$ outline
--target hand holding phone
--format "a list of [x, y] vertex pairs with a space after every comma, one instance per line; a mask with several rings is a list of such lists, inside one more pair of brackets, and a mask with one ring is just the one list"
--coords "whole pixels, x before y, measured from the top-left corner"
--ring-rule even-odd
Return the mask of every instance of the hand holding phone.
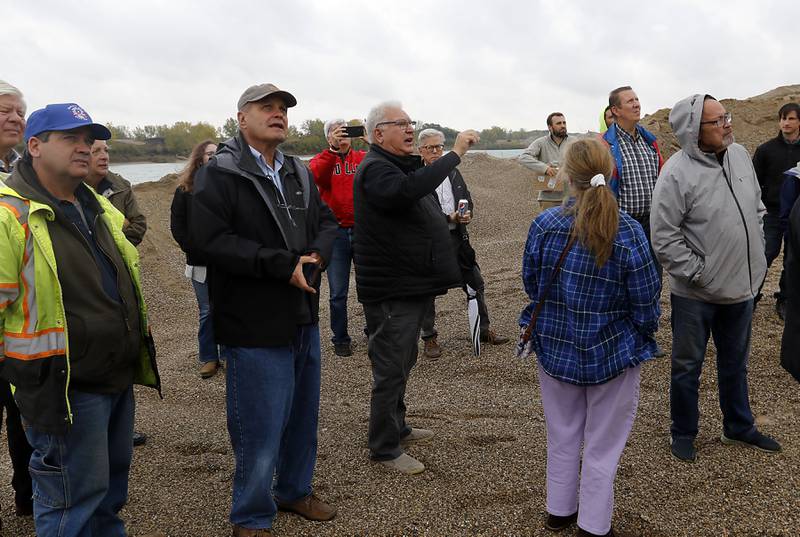
[[359, 138], [365, 136], [366, 132], [365, 131], [365, 127], [362, 125], [356, 125], [352, 126], [344, 126], [345, 136], [349, 138]]

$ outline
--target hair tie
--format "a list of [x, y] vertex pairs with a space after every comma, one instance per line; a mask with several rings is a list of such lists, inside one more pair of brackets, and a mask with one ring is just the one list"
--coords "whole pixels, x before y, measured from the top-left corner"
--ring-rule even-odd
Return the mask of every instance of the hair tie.
[[606, 185], [605, 177], [601, 174], [597, 174], [591, 178], [590, 183], [591, 187], [596, 187], [604, 185]]

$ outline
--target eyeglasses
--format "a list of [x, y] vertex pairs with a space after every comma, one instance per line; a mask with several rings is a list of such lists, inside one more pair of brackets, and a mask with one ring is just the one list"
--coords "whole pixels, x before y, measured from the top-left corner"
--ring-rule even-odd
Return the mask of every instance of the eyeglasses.
[[408, 129], [409, 125], [413, 130], [416, 126], [417, 121], [405, 120], [397, 120], [393, 121], [386, 121], [377, 123], [376, 127], [379, 127], [383, 125], [394, 125], [404, 130]]
[[445, 145], [441, 144], [437, 144], [435, 145], [428, 145], [420, 146], [420, 149], [434, 153], [443, 151]]
[[706, 124], [712, 124], [718, 128], [732, 123], [732, 113], [728, 112], [714, 120], [704, 121], [699, 122], [701, 125]]

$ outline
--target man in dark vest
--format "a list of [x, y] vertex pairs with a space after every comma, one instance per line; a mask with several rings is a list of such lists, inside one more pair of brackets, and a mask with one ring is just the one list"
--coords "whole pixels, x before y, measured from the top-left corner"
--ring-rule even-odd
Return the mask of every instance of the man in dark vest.
[[370, 150], [358, 169], [354, 185], [354, 255], [358, 299], [363, 304], [369, 335], [368, 354], [372, 365], [373, 381], [369, 429], [370, 458], [390, 468], [408, 474], [417, 474], [425, 470], [424, 464], [403, 452], [403, 446], [433, 437], [433, 431], [411, 428], [405, 421], [405, 388], [412, 368], [416, 362], [421, 324], [432, 297], [461, 284], [461, 276], [451, 245], [448, 227], [434, 193], [435, 189], [461, 161], [461, 157], [479, 138], [475, 130], [459, 133], [452, 151], [430, 166], [424, 166], [419, 156], [414, 155], [414, 123], [398, 102], [384, 102], [373, 108], [367, 117], [367, 132], [371, 143]]

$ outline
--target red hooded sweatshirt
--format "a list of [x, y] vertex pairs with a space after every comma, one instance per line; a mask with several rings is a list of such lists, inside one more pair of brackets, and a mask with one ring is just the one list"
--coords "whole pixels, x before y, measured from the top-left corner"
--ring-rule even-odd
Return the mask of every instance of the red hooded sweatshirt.
[[346, 155], [342, 155], [327, 148], [312, 158], [310, 162], [310, 167], [312, 171], [322, 199], [331, 209], [341, 227], [350, 228], [354, 226], [353, 192], [353, 183], [357, 168], [367, 153], [363, 151], [350, 149]]

